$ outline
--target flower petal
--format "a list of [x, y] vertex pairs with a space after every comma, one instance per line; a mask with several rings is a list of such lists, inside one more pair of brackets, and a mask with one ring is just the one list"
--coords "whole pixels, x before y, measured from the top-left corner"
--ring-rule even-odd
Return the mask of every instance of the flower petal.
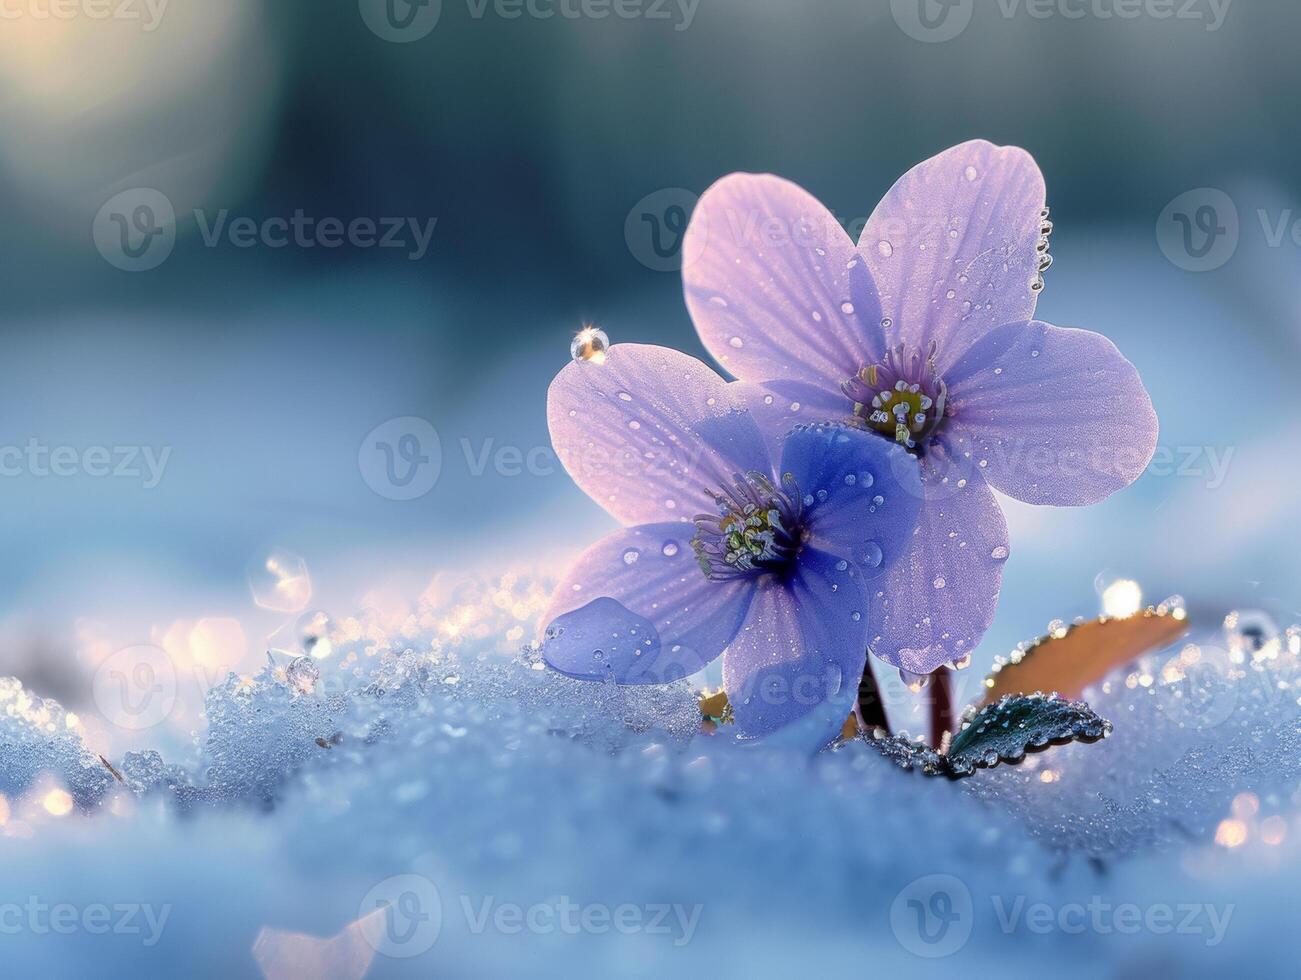
[[1160, 424], [1137, 370], [1106, 337], [1084, 330], [1060, 328], [1038, 321], [997, 328], [975, 345], [946, 375], [953, 417], [949, 421], [948, 444], [972, 454], [992, 487], [1026, 503], [1066, 506], [1094, 504], [1134, 482], [1148, 466], [1155, 451]]
[[922, 487], [916, 459], [901, 447], [878, 434], [842, 424], [820, 424], [797, 427], [786, 439], [780, 467], [783, 476], [788, 473], [802, 492], [808, 545], [828, 554], [855, 562], [863, 580], [874, 578], [908, 551], [922, 502]]
[[561, 581], [541, 622], [546, 625], [542, 651], [548, 665], [564, 674], [583, 680], [613, 679], [620, 684], [660, 684], [690, 675], [714, 660], [739, 630], [753, 594], [753, 582], [712, 582], [699, 569], [690, 544], [695, 530], [690, 524], [666, 523], [622, 529], [599, 541], [580, 556]]
[[1009, 553], [1007, 527], [999, 505], [985, 482], [943, 444], [933, 445], [921, 464], [924, 502], [909, 551], [871, 587], [873, 635], [869, 642], [873, 654], [895, 666], [917, 674], [927, 674], [972, 652], [992, 622], [1001, 588], [1002, 570]]
[[684, 266], [685, 297], [693, 320], [707, 350], [733, 375], [746, 381], [797, 380], [839, 391], [839, 385], [883, 353], [880, 307], [872, 279], [854, 244], [833, 215], [803, 188], [773, 175], [734, 174], [720, 180], [704, 194], [694, 213], [683, 243], [683, 253], [694, 258]]
[[705, 490], [719, 487], [736, 472], [771, 471], [771, 461], [758, 427], [724, 380], [700, 361], [667, 348], [628, 344], [611, 346], [604, 362], [573, 361], [556, 376], [548, 393], [548, 420], [554, 448], [569, 474], [583, 490], [623, 524], [638, 524], [672, 520], [689, 521], [700, 512], [713, 512], [714, 503]]
[[729, 386], [735, 397], [747, 407], [764, 436], [773, 460], [780, 460], [784, 443], [788, 434], [798, 425], [819, 422], [835, 422], [850, 419], [854, 414], [854, 403], [838, 388], [834, 389], [797, 381], [772, 381], [762, 384], [747, 382], [734, 382]]
[[953, 148], [913, 168], [897, 182], [873, 213], [858, 243], [879, 291], [883, 315], [893, 322], [886, 332], [892, 343], [902, 342], [925, 350], [933, 339], [939, 346], [937, 362], [941, 372], [987, 331], [1010, 322], [1031, 320], [1038, 296], [1030, 286], [1039, 274], [1045, 188], [1043, 177], [1032, 157], [1022, 149], [974, 141]]
[[760, 579], [743, 625], [723, 658], [724, 686], [733, 708], [737, 734], [743, 738], [762, 736], [809, 717], [818, 748], [840, 733], [863, 673], [868, 619], [865, 596], [855, 568], [808, 546], [801, 552], [798, 572], [785, 582], [770, 575]]

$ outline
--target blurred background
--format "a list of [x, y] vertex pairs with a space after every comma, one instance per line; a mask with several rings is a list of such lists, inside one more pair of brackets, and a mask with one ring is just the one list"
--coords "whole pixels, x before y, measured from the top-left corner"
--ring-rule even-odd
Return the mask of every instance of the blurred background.
[[611, 525], [555, 464], [545, 428], [545, 391], [582, 323], [597, 323], [616, 341], [661, 342], [705, 357], [682, 302], [677, 245], [695, 195], [732, 170], [773, 171], [805, 185], [855, 232], [894, 179], [920, 160], [975, 136], [1029, 148], [1045, 171], [1056, 230], [1041, 318], [1107, 333], [1140, 368], [1163, 420], [1162, 454], [1138, 485], [1093, 509], [1068, 511], [1007, 504], [1013, 543], [998, 620], [976, 658], [976, 670], [1053, 619], [1096, 614], [1101, 590], [1118, 577], [1138, 581], [1148, 601], [1182, 593], [1196, 617], [1259, 606], [1281, 621], [1301, 618], [1292, 558], [1298, 544], [1301, 328], [1296, 272], [1301, 252], [1301, 141], [1295, 123], [1301, 7], [1290, 0], [1125, 1], [755, 0], [431, 0], [169, 0], [6, 0], [0, 19], [0, 254], [2, 269], [0, 670], [75, 708], [88, 704], [95, 667], [121, 647], [151, 642], [211, 673], [258, 662], [304, 612], [412, 601], [437, 574], [531, 561], [552, 569]]

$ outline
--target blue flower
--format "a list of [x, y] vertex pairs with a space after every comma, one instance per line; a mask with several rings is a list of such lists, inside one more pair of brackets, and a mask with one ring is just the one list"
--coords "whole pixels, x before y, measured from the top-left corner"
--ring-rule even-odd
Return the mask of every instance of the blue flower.
[[852, 705], [864, 667], [870, 624], [872, 582], [908, 549], [922, 499], [916, 461], [904, 449], [861, 429], [839, 423], [800, 425], [778, 440], [761, 431], [745, 404], [757, 395], [746, 384], [729, 384], [698, 360], [665, 348], [616, 344], [601, 361], [573, 361], [557, 376], [549, 391], [549, 422], [555, 450], [573, 479], [625, 527], [589, 548], [565, 574], [544, 617], [543, 655], [549, 666], [573, 678], [629, 684], [660, 684], [687, 677], [723, 655], [723, 674], [739, 737], [763, 736], [803, 718], [822, 743], [835, 737]]

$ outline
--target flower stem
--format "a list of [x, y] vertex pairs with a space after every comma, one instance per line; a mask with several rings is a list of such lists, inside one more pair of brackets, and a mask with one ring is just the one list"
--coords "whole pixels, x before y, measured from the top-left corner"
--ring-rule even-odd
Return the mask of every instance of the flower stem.
[[930, 674], [930, 682], [927, 689], [930, 693], [931, 707], [931, 744], [937, 751], [942, 749], [944, 736], [952, 732], [953, 722], [953, 704], [950, 671], [944, 667]]
[[873, 729], [879, 728], [889, 733], [889, 725], [880, 692], [871, 667], [871, 655], [869, 654], [865, 662], [863, 675], [859, 687], [858, 696], [855, 706], [855, 713], [861, 732], [866, 735], [871, 733]]

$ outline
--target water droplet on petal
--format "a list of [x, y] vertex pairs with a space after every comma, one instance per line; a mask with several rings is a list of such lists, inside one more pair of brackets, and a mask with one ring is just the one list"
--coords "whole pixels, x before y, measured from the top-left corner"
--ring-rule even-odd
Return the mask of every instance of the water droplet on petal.
[[573, 339], [570, 350], [571, 358], [577, 362], [587, 361], [599, 364], [604, 363], [609, 346], [609, 339], [607, 334], [598, 328], [589, 325], [584, 327]]

